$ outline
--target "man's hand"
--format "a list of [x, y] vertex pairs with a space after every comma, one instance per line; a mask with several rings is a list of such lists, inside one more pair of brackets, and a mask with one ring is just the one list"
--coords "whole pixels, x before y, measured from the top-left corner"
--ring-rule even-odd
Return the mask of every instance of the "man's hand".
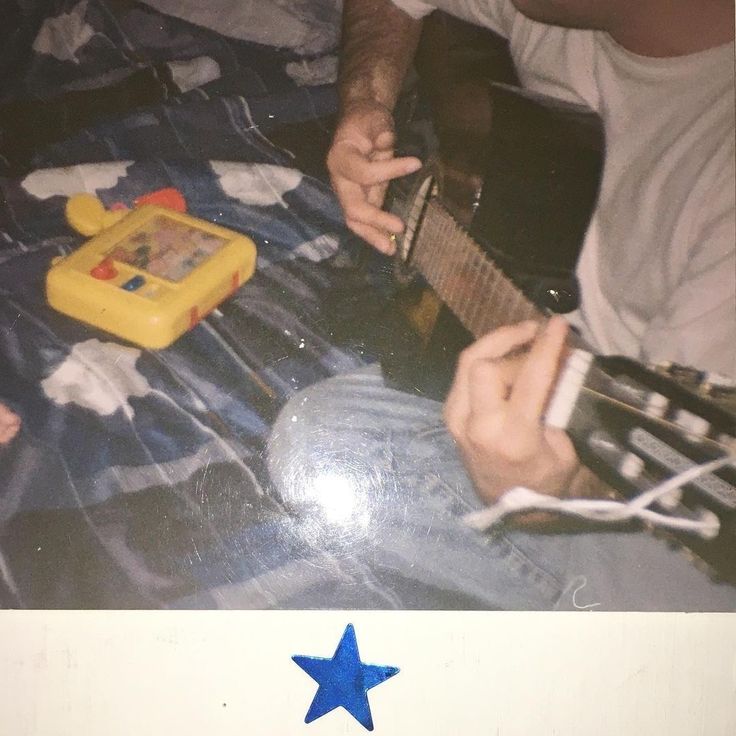
[[553, 317], [540, 332], [536, 322], [526, 322], [496, 330], [480, 339], [462, 353], [445, 407], [445, 421], [460, 450], [468, 472], [482, 500], [491, 504], [510, 488], [519, 485], [555, 495], [565, 495], [580, 466], [573, 445], [564, 431], [543, 425], [544, 410], [555, 383], [568, 329], [564, 318]]
[[421, 162], [414, 157], [394, 158], [393, 149], [395, 137], [391, 112], [379, 102], [364, 101], [353, 103], [343, 114], [327, 158], [327, 164], [333, 186], [345, 214], [346, 223], [350, 229], [381, 252], [391, 254], [395, 248], [390, 236], [402, 232], [404, 226], [400, 218], [381, 209], [388, 184], [391, 180], [416, 171], [421, 167]]

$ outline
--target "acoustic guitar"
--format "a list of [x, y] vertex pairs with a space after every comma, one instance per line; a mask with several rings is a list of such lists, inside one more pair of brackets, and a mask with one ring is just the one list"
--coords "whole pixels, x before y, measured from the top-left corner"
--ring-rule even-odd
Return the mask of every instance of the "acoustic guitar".
[[[578, 297], [574, 266], [596, 201], [605, 152], [602, 124], [594, 113], [523, 91], [512, 85], [476, 78], [472, 85], [474, 106], [491, 112], [483, 133], [458, 137], [458, 127], [439, 130], [451, 139], [439, 145], [439, 154], [413, 179], [411, 191], [393, 192], [391, 208], [402, 216], [407, 227], [397, 243], [397, 279], [406, 286], [402, 301], [421, 336], [425, 350], [415, 360], [396, 365], [383, 361], [388, 378], [402, 387], [439, 397], [445, 389], [460, 347], [500, 325], [575, 309]], [[583, 463], [627, 499], [698, 464], [732, 456], [734, 460], [691, 481], [661, 502], [659, 511], [674, 518], [712, 518], [715, 522], [709, 534], [674, 532], [675, 536], [721, 577], [736, 584], [736, 391], [732, 383], [718, 376], [676, 365], [645, 366], [625, 357], [598, 356], [573, 336], [572, 351], [547, 409], [547, 422], [567, 430]], [[473, 155], [462, 154], [464, 143], [469, 143]]]

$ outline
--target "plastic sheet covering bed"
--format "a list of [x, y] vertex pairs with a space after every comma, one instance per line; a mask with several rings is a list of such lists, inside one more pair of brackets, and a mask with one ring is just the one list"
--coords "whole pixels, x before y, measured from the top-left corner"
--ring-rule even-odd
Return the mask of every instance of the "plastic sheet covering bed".
[[[135, 3], [95, 0], [50, 2], [2, 2], [5, 19], [0, 57], [0, 167], [0, 400], [22, 417], [21, 433], [0, 451], [0, 605], [39, 608], [284, 607], [304, 604], [306, 587], [320, 577], [313, 550], [291, 533], [293, 517], [265, 494], [264, 444], [276, 412], [293, 392], [324, 377], [358, 367], [374, 358], [357, 333], [350, 340], [335, 337], [363, 290], [372, 305], [385, 285], [381, 259], [364, 273], [335, 263], [335, 253], [358, 253], [365, 247], [350, 238], [330, 189], [319, 177], [319, 142], [303, 146], [304, 162], [272, 141], [299, 140], [298, 130], [322, 133], [335, 104], [333, 49], [306, 58], [297, 50], [227, 38]], [[51, 258], [77, 248], [83, 239], [69, 228], [63, 214], [67, 197], [82, 191], [94, 193], [108, 206], [170, 185], [182, 191], [192, 214], [251, 235], [259, 249], [257, 272], [221, 309], [164, 351], [144, 351], [58, 314], [45, 303], [43, 280]]]

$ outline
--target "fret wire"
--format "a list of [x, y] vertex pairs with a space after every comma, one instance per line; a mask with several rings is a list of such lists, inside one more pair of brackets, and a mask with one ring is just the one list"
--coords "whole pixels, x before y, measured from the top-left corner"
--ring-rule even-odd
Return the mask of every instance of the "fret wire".
[[475, 334], [479, 336], [484, 335], [488, 330], [488, 326], [493, 317], [492, 303], [488, 299], [488, 294], [494, 292], [496, 288], [495, 277], [493, 270], [488, 267], [488, 260], [482, 259], [480, 267], [483, 286], [483, 293], [479, 295], [478, 304], [473, 315], [473, 325], [475, 329]]
[[426, 275], [428, 279], [436, 275], [436, 266], [440, 255], [439, 240], [437, 236], [437, 229], [435, 225], [433, 214], [436, 208], [430, 203], [426, 212], [424, 221], [420, 230], [427, 233], [426, 239], [427, 243], [427, 247], [423, 255], [426, 255], [425, 263], [426, 265]]
[[458, 315], [465, 317], [467, 313], [468, 305], [472, 297], [472, 285], [474, 281], [475, 273], [473, 266], [473, 260], [474, 252], [470, 249], [465, 249], [458, 261], [460, 262], [459, 273], [460, 277], [458, 281], [456, 290], [457, 294], [456, 299], [457, 311]]
[[[444, 294], [447, 290], [447, 284], [450, 278], [449, 268], [451, 268], [454, 258], [454, 252], [449, 252], [452, 250], [444, 246], [450, 239], [442, 222], [437, 222], [437, 217], [433, 217], [428, 224], [431, 224], [436, 237], [435, 257], [433, 259], [433, 269], [435, 280], [436, 288]], [[434, 208], [431, 214], [433, 215], [438, 211]]]
[[447, 302], [456, 313], [460, 313], [460, 304], [462, 295], [465, 272], [465, 265], [467, 253], [463, 248], [452, 261], [447, 271], [447, 283], [449, 284], [447, 294]]
[[478, 282], [474, 291], [474, 298], [475, 302], [468, 316], [468, 321], [471, 326], [472, 332], [477, 336], [483, 335], [483, 326], [488, 306], [486, 296], [489, 290], [493, 286], [488, 277], [489, 271], [487, 267], [487, 260], [482, 253], [476, 253], [478, 277]]
[[471, 252], [471, 260], [473, 264], [473, 278], [466, 299], [465, 313], [467, 316], [467, 324], [470, 331], [475, 335], [475, 316], [478, 312], [481, 299], [481, 292], [483, 284], [482, 275], [482, 269], [483, 259], [476, 249]]
[[506, 314], [510, 314], [510, 306], [515, 296], [515, 290], [513, 289], [508, 281], [502, 281], [500, 285], [499, 299], [500, 303], [499, 310]]
[[520, 321], [519, 317], [519, 313], [526, 300], [525, 300], [521, 291], [515, 288], [508, 288], [507, 305], [507, 313], [509, 321], [513, 323]]
[[477, 335], [476, 321], [474, 317], [483, 307], [483, 272], [482, 268], [485, 261], [485, 257], [475, 243], [468, 241], [465, 247], [465, 260], [468, 269], [472, 274], [471, 280], [467, 281], [467, 286], [462, 305], [458, 305], [466, 328], [475, 335]]
[[457, 304], [468, 330], [473, 331], [473, 324], [469, 314], [467, 305], [472, 301], [474, 310], [477, 306], [477, 298], [478, 290], [475, 284], [480, 281], [481, 275], [478, 266], [482, 265], [483, 260], [479, 253], [479, 249], [466, 233], [460, 229], [454, 221], [451, 221], [455, 236], [459, 233], [466, 237], [462, 237], [464, 255], [463, 253], [463, 259], [474, 274], [473, 282], [468, 282], [464, 301], [464, 305]]
[[450, 223], [444, 218], [437, 218], [437, 228], [442, 244], [440, 248], [441, 260], [441, 268], [443, 276], [443, 284], [447, 288], [448, 304], [454, 304], [454, 294], [450, 293], [453, 289], [456, 280], [455, 275], [461, 258], [462, 248], [459, 249], [460, 255], [458, 255], [458, 250], [455, 246], [447, 247], [447, 243], [454, 243], [456, 238]]
[[485, 296], [484, 303], [485, 308], [481, 313], [481, 320], [479, 328], [483, 334], [487, 333], [491, 328], [495, 326], [496, 316], [499, 311], [499, 305], [497, 305], [497, 296], [503, 285], [503, 280], [500, 276], [498, 269], [494, 268], [490, 262], [485, 260], [483, 266], [486, 282], [490, 284], [491, 288]]
[[[457, 314], [459, 305], [459, 298], [462, 290], [463, 272], [463, 263], [465, 252], [462, 242], [459, 248], [452, 247], [452, 256], [445, 259], [445, 261], [449, 261], [449, 265], [445, 267], [445, 277], [443, 282], [446, 287], [444, 295], [445, 300], [452, 310]], [[442, 218], [442, 221], [439, 226], [444, 242], [456, 243], [457, 239], [457, 234], [450, 221], [446, 218]]]

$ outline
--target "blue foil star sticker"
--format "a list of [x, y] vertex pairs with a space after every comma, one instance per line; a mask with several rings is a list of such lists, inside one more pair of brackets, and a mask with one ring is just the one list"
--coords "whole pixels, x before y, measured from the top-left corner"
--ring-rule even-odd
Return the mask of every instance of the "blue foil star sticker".
[[385, 681], [399, 672], [398, 667], [363, 664], [360, 660], [355, 632], [352, 624], [348, 624], [334, 654], [331, 659], [297, 655], [292, 657], [293, 661], [320, 685], [305, 716], [305, 723], [310, 723], [338, 707], [341, 706], [369, 731], [374, 729], [367, 693], [369, 689]]

